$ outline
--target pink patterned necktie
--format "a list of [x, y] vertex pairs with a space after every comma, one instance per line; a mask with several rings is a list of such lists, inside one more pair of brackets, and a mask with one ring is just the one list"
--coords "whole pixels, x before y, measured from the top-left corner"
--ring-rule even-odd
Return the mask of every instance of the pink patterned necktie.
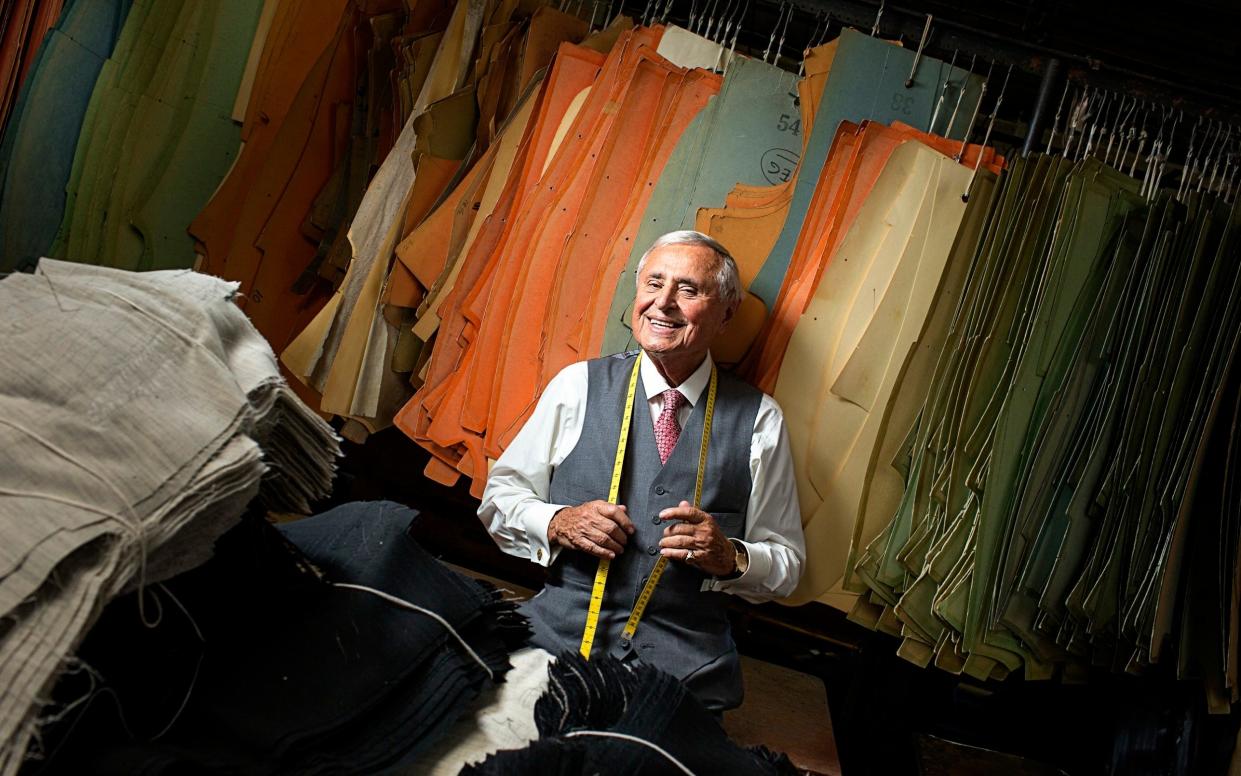
[[654, 428], [658, 451], [661, 459], [661, 463], [665, 463], [676, 445], [681, 429], [678, 419], [678, 410], [688, 402], [685, 397], [677, 389], [670, 389], [662, 392], [663, 407], [660, 415], [655, 423]]

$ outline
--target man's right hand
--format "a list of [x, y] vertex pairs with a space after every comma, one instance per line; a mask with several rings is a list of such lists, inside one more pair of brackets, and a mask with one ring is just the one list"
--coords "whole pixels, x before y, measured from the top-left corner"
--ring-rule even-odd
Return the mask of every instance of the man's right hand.
[[625, 506], [612, 504], [602, 500], [596, 500], [574, 507], [568, 507], [557, 512], [548, 525], [548, 540], [564, 547], [580, 550], [601, 558], [611, 559], [622, 552], [628, 536], [633, 534], [635, 529], [627, 514]]

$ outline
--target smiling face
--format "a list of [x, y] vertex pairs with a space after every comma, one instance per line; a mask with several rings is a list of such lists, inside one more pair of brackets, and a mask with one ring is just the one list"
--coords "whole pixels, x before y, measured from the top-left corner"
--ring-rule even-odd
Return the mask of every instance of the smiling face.
[[639, 275], [631, 323], [635, 340], [654, 362], [671, 385], [678, 385], [700, 365], [714, 340], [724, 330], [734, 311], [717, 287], [716, 274], [717, 257], [709, 247], [692, 244], [672, 244], [655, 249], [648, 255]]

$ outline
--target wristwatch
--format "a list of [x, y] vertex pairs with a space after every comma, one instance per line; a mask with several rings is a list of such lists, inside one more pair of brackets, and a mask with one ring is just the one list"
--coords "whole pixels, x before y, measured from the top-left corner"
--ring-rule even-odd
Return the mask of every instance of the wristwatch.
[[729, 541], [733, 545], [735, 553], [735, 570], [730, 574], [719, 578], [723, 580], [733, 580], [742, 576], [748, 569], [749, 562], [748, 553], [743, 543], [739, 540], [730, 538]]

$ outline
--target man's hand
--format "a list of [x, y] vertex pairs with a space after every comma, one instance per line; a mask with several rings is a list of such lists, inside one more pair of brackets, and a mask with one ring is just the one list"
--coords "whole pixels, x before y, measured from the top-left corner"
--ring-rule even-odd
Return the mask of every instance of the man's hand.
[[562, 509], [554, 515], [548, 526], [548, 540], [564, 547], [580, 550], [601, 558], [611, 559], [622, 552], [628, 538], [635, 530], [624, 505], [615, 505], [603, 500], [595, 500], [578, 506]]
[[693, 567], [711, 576], [723, 577], [733, 573], [736, 567], [736, 551], [716, 522], [709, 514], [692, 506], [686, 501], [681, 501], [678, 507], [666, 509], [660, 512], [659, 519], [667, 521], [674, 520], [683, 521], [664, 528], [664, 536], [660, 542], [662, 556], [685, 562], [688, 555], [692, 550], [692, 558], [687, 562]]

